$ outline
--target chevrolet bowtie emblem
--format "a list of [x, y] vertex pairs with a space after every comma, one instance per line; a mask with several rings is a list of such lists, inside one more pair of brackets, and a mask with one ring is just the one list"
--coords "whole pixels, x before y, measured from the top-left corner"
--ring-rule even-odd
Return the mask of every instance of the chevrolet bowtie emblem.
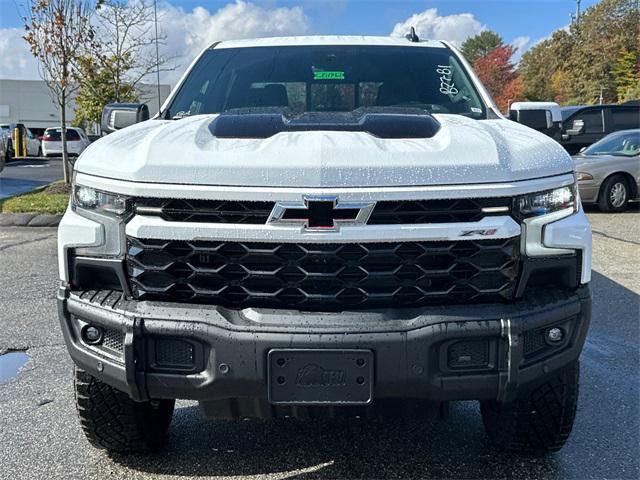
[[353, 225], [365, 225], [375, 205], [375, 202], [339, 202], [337, 197], [329, 196], [320, 197], [305, 197], [301, 203], [289, 202], [277, 202], [268, 220], [268, 224], [285, 225], [298, 225], [309, 231], [338, 231], [340, 226]]

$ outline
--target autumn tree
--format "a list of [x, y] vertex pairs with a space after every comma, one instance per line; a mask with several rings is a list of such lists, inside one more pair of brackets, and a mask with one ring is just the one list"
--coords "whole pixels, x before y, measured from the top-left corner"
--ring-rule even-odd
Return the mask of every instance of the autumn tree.
[[503, 45], [495, 49], [483, 56], [476, 59], [473, 66], [476, 73], [484, 85], [493, 97], [501, 111], [506, 111], [510, 102], [522, 99], [524, 87], [519, 79], [514, 65], [511, 61], [514, 52], [513, 47]]
[[504, 43], [502, 37], [496, 33], [490, 30], [485, 30], [479, 34], [469, 38], [462, 44], [461, 51], [469, 63], [473, 65], [478, 58], [485, 56], [497, 48], [504, 46]]
[[64, 182], [70, 183], [68, 155], [66, 140], [66, 111], [71, 95], [78, 89], [77, 60], [87, 48], [92, 46], [94, 41], [94, 31], [90, 20], [95, 7], [93, 2], [85, 0], [28, 0], [28, 7], [23, 18], [25, 30], [24, 38], [29, 45], [32, 54], [38, 59], [41, 78], [45, 81], [60, 112], [60, 122], [63, 158]]
[[640, 11], [637, 0], [602, 0], [586, 10], [581, 17], [579, 30], [574, 23], [569, 29], [556, 31], [551, 38], [539, 43], [523, 55], [518, 69], [524, 80], [528, 100], [550, 100], [557, 98], [569, 104], [592, 104], [599, 101], [601, 91], [604, 103], [619, 102], [634, 96], [639, 91], [638, 60], [640, 49]]
[[539, 43], [523, 54], [517, 71], [522, 75], [525, 86], [525, 96], [532, 101], [551, 101], [559, 94], [564, 98], [563, 103], [568, 100], [569, 91], [567, 89], [571, 86], [565, 86], [561, 94], [554, 87], [557, 83], [552, 82], [553, 77], [560, 71], [564, 72], [563, 79], [570, 81], [569, 67], [568, 60], [571, 56], [575, 40], [571, 34], [564, 30], [559, 30], [553, 33], [552, 37]]

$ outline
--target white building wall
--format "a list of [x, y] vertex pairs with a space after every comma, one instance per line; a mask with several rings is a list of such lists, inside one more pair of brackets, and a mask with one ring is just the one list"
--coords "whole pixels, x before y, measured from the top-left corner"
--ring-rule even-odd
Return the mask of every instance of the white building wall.
[[[13, 123], [23, 123], [29, 128], [45, 128], [53, 126], [59, 126], [59, 114], [57, 106], [51, 98], [48, 87], [44, 81], [38, 80], [16, 80], [0, 79], [0, 124]], [[139, 92], [140, 100], [148, 105], [151, 116], [158, 111], [157, 86], [150, 84], [139, 85]], [[67, 110], [67, 124], [70, 125], [74, 119], [75, 103], [72, 98]], [[171, 89], [170, 85], [160, 85], [161, 103], [169, 94]]]

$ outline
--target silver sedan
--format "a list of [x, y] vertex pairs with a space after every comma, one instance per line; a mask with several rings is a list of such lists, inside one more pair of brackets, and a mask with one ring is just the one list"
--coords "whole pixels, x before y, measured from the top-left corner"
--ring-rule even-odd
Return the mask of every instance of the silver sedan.
[[626, 210], [629, 201], [637, 199], [640, 185], [640, 129], [614, 132], [583, 150], [574, 158], [580, 196], [583, 203], [597, 204], [602, 211], [611, 212], [620, 212]]

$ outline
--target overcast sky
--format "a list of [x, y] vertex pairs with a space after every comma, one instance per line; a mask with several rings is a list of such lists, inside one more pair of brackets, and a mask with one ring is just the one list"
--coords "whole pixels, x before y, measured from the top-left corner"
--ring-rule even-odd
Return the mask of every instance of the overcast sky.
[[[448, 40], [460, 45], [465, 39], [487, 28], [496, 31], [509, 43], [519, 49], [517, 57], [538, 41], [549, 36], [554, 30], [566, 26], [575, 7], [575, 0], [449, 0], [433, 1], [395, 0], [391, 1], [347, 0], [236, 0], [232, 1], [202, 0], [158, 0], [160, 29], [167, 35], [166, 54], [178, 57], [176, 70], [163, 75], [163, 82], [173, 84], [192, 59], [202, 48], [215, 41], [229, 39], [272, 36], [314, 34], [403, 35], [413, 25], [421, 37]], [[0, 78], [27, 79], [39, 79], [37, 65], [22, 39], [21, 11], [24, 0], [0, 0]], [[582, 0], [583, 8], [595, 4], [597, 0]]]

